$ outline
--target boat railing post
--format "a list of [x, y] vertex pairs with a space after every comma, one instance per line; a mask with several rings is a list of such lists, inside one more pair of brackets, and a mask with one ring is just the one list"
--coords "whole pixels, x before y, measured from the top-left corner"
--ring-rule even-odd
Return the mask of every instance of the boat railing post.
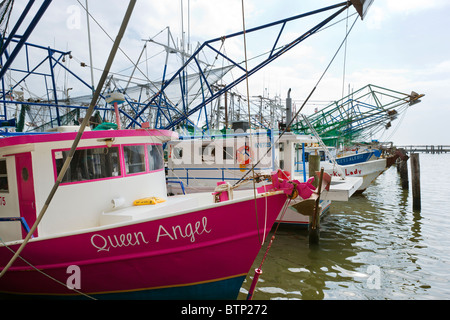
[[305, 143], [302, 143], [302, 158], [303, 174], [304, 182], [306, 182], [307, 181], [306, 176], [306, 165], [305, 148]]

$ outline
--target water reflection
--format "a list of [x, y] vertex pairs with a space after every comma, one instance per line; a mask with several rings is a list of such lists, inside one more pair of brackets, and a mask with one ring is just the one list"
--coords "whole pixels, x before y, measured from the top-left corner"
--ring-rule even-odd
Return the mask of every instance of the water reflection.
[[[412, 211], [412, 198], [408, 190], [403, 190], [399, 176], [395, 168], [391, 168], [382, 175], [361, 195], [352, 197], [349, 202], [333, 202], [330, 212], [321, 222], [320, 242], [319, 246], [310, 246], [308, 242], [308, 231], [295, 228], [280, 227], [263, 267], [263, 271], [254, 294], [254, 299], [415, 299], [450, 298], [450, 288], [446, 273], [450, 266], [450, 241], [447, 232], [450, 222], [443, 207], [439, 208], [429, 203], [429, 199], [437, 199], [435, 192], [428, 189], [433, 186], [427, 179], [427, 174], [422, 174], [422, 210]], [[253, 274], [253, 270], [242, 287], [239, 299], [245, 299]], [[265, 252], [265, 247], [255, 262], [254, 268], [258, 267]], [[427, 166], [421, 163], [422, 170], [427, 172]], [[441, 219], [438, 223], [433, 219]]]

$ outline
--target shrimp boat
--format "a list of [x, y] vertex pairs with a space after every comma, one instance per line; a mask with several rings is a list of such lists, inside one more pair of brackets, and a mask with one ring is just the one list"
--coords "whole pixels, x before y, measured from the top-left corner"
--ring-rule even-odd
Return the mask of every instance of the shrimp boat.
[[320, 151], [324, 161], [321, 161], [321, 166], [323, 166], [325, 171], [332, 176], [336, 177], [342, 175], [346, 177], [362, 177], [362, 182], [355, 192], [360, 193], [364, 192], [367, 188], [377, 177], [383, 173], [399, 158], [406, 161], [408, 158], [404, 153], [398, 150], [394, 152], [386, 152], [379, 150], [367, 150], [359, 153], [352, 153], [342, 156], [336, 158], [336, 164], [333, 164], [325, 155], [322, 151]]
[[[360, 193], [364, 192], [371, 183], [389, 167], [387, 163], [388, 163], [386, 158], [381, 158], [379, 159], [359, 162], [354, 164], [342, 165], [341, 169], [344, 173], [346, 177], [362, 177], [363, 181], [361, 185], [358, 187], [357, 192]], [[324, 165], [325, 171], [331, 175], [336, 176], [339, 174], [334, 166], [330, 162], [326, 162]]]
[[336, 163], [342, 166], [354, 164], [373, 160], [379, 159], [382, 153], [380, 150], [365, 150], [362, 152], [355, 151], [357, 152], [344, 153], [343, 155], [338, 155], [336, 158]]
[[[306, 199], [314, 190], [303, 191], [305, 184], [291, 184], [274, 178], [254, 195], [253, 191], [235, 191], [230, 197], [226, 192], [214, 195], [210, 192], [168, 197], [161, 144], [178, 137], [175, 132], [163, 130], [130, 129], [126, 130], [88, 130], [84, 132], [62, 181], [35, 232], [23, 248], [18, 259], [0, 276], [0, 294], [5, 297], [30, 296], [40, 298], [151, 299], [235, 299], [243, 282], [267, 235], [294, 188]], [[77, 128], [60, 127], [53, 133], [15, 135], [0, 139], [0, 182], [0, 271], [4, 271], [14, 254], [23, 243], [59, 173], [75, 137]]]
[[[175, 137], [172, 131], [146, 129], [82, 131], [94, 108], [136, 1], [130, 1], [126, 14], [80, 129], [59, 127], [52, 133], [18, 135], [0, 138], [0, 295], [8, 297], [70, 298], [137, 299], [143, 298], [164, 299], [235, 299], [240, 288], [276, 218], [295, 196], [307, 200], [315, 193], [308, 183], [278, 178], [278, 172], [272, 173], [266, 178], [271, 182], [255, 190], [236, 191], [232, 193], [226, 190], [168, 197], [162, 152], [162, 144]], [[372, 0], [351, 0], [322, 10], [341, 9], [322, 23], [320, 27], [353, 4], [361, 17]], [[33, 25], [29, 27], [8, 61], [1, 70], [2, 77], [39, 19], [33, 19]], [[165, 129], [171, 129], [186, 117], [180, 117]], [[50, 1], [38, 11], [40, 18]], [[119, 101], [114, 106], [117, 117]], [[199, 110], [192, 108], [187, 116]], [[297, 44], [307, 36], [296, 39]]]
[[[316, 143], [316, 138], [310, 135], [302, 135], [286, 133], [276, 139], [272, 131], [260, 131], [231, 133], [204, 137], [196, 136], [180, 136], [181, 140], [173, 140], [168, 143], [168, 154], [167, 173], [170, 193], [175, 194], [192, 193], [218, 190], [223, 190], [226, 184], [230, 189], [237, 185], [243, 188], [251, 189], [253, 185], [252, 179], [246, 179], [248, 170], [252, 169], [257, 175], [282, 169], [281, 177], [296, 179], [306, 184], [311, 183], [310, 177], [306, 167], [300, 168], [298, 159], [304, 158], [305, 145]], [[358, 177], [348, 177], [344, 179], [326, 174], [320, 197], [320, 215], [324, 214], [331, 207], [331, 201], [347, 201], [362, 183], [362, 179]], [[298, 200], [293, 200], [287, 210], [277, 217], [277, 222], [285, 224], [307, 227], [315, 208], [313, 199], [297, 204]], [[263, 183], [255, 180], [256, 187], [262, 187]]]

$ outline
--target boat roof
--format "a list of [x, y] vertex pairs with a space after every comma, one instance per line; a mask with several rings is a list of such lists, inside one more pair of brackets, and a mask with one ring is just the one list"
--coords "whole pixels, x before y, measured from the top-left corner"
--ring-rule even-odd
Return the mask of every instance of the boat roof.
[[[1, 138], [0, 139], [0, 147], [15, 146], [25, 144], [42, 143], [49, 142], [75, 140], [77, 133], [76, 131], [68, 132], [54, 131], [56, 132], [32, 133], [10, 133]], [[98, 139], [128, 137], [156, 136], [161, 137], [167, 138], [162, 140], [163, 143], [169, 140], [178, 138], [178, 134], [175, 132], [167, 130], [151, 129], [128, 129], [124, 130], [110, 130], [84, 131], [81, 139]]]
[[[190, 140], [200, 140], [208, 142], [214, 141], [219, 139], [234, 138], [256, 136], [267, 136], [267, 131], [254, 131], [256, 132], [237, 133], [221, 134], [215, 135], [193, 136], [186, 136], [180, 135], [179, 137], [180, 141], [173, 141], [174, 144], [183, 140], [189, 141]], [[296, 134], [292, 132], [286, 132], [280, 136], [277, 134], [273, 136], [274, 141], [284, 142], [289, 141], [296, 143], [317, 143], [319, 140], [312, 135], [308, 135]]]
[[295, 134], [291, 132], [286, 132], [288, 133], [285, 133], [280, 137], [279, 142], [284, 142], [288, 141], [296, 143], [317, 143], [318, 141], [318, 139], [311, 135], [303, 135]]

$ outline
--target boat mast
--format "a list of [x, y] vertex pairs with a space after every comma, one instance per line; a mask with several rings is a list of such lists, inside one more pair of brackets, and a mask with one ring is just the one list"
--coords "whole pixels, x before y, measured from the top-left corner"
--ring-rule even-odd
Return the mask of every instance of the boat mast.
[[87, 27], [88, 41], [89, 53], [90, 63], [91, 81], [92, 87], [92, 91], [93, 93], [95, 89], [94, 84], [93, 66], [92, 51], [91, 41], [90, 32], [89, 14], [88, 5], [88, 0], [85, 1], [86, 6], [86, 10]]

